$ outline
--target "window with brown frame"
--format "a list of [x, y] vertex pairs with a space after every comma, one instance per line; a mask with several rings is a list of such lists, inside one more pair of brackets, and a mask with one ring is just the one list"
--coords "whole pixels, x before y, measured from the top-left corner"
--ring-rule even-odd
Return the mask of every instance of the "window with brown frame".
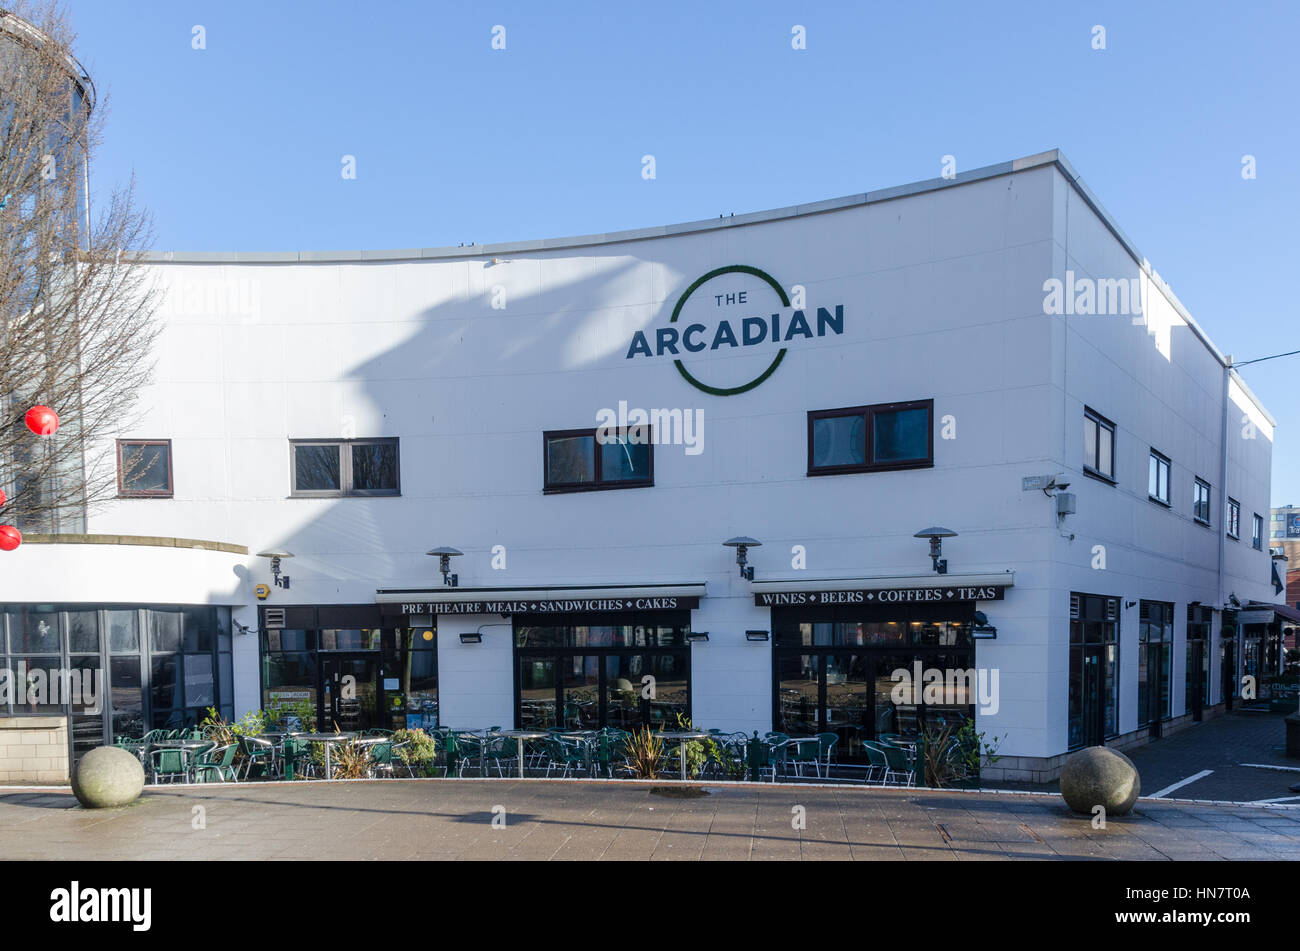
[[593, 428], [544, 432], [544, 492], [553, 493], [653, 486], [653, 450], [650, 426], [634, 426], [621, 429], [602, 440], [601, 430]]
[[808, 412], [808, 476], [816, 475], [926, 468], [933, 466], [933, 399], [814, 411]]
[[118, 439], [117, 444], [117, 462], [118, 496], [125, 498], [171, 498], [173, 494], [171, 440], [134, 440]]

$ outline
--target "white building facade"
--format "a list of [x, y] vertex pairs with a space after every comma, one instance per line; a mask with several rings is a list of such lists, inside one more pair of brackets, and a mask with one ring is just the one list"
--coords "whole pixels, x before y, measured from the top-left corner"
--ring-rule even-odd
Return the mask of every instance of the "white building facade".
[[[1224, 708], [1246, 676], [1269, 673], [1269, 602], [1275, 601], [1267, 536], [1273, 420], [1057, 152], [938, 180], [795, 208], [621, 234], [410, 252], [152, 255], [165, 320], [156, 379], [107, 464], [127, 456], [147, 463], [114, 504], [90, 515], [87, 536], [41, 536], [9, 555], [0, 582], [11, 646], [45, 623], [71, 663], [79, 624], [87, 664], [97, 647], [112, 715], [80, 714], [82, 745], [135, 729], [191, 722], [209, 705], [231, 718], [257, 708], [304, 709], [347, 726], [663, 725], [687, 714], [697, 726], [749, 732], [836, 733], [842, 762], [861, 757], [861, 740], [974, 720], [1003, 757], [986, 776], [1046, 781], [1073, 747], [1140, 743]], [[981, 670], [986, 692], [898, 698], [894, 671]], [[427, 551], [449, 545], [453, 587]], [[275, 584], [263, 553], [277, 551], [289, 585]], [[948, 529], [936, 563], [922, 529]], [[749, 536], [746, 577], [728, 540]]]

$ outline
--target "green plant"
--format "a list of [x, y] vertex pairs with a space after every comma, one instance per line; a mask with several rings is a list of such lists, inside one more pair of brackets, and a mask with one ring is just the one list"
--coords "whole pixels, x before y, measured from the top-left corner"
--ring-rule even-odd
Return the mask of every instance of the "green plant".
[[392, 736], [393, 747], [396, 758], [422, 776], [432, 776], [435, 772], [435, 762], [437, 747], [435, 739], [427, 734], [421, 729], [402, 729], [394, 732]]
[[645, 725], [630, 732], [626, 744], [626, 759], [628, 766], [636, 778], [651, 779], [655, 777], [664, 749], [663, 740]]
[[232, 726], [218, 712], [214, 707], [209, 707], [204, 718], [200, 724], [200, 728], [205, 736], [221, 747], [235, 742], [235, 734]]
[[924, 781], [927, 786], [944, 787], [978, 778], [981, 763], [993, 764], [999, 760], [996, 751], [1003, 738], [994, 737], [990, 740], [985, 739], [986, 734], [975, 729], [975, 720], [966, 717], [960, 727], [947, 724], [940, 726], [927, 726], [920, 732], [919, 745], [923, 752]]
[[331, 756], [333, 778], [346, 779], [358, 779], [367, 777], [369, 766], [369, 745], [358, 744], [354, 739], [334, 744]]
[[[705, 745], [713, 741], [701, 741], [693, 740], [684, 742], [685, 750], [686, 772], [689, 777], [697, 777], [709, 758], [710, 752]], [[678, 713], [676, 717], [678, 729], [685, 731], [694, 730], [690, 716]]]

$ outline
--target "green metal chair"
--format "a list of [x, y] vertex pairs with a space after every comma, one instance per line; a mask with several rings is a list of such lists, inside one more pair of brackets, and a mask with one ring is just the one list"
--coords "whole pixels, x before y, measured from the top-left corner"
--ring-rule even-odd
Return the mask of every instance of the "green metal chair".
[[394, 768], [393, 744], [389, 742], [374, 743], [369, 747], [367, 762], [367, 774], [372, 778], [378, 773], [393, 776]]
[[211, 748], [202, 752], [195, 756], [192, 769], [194, 782], [208, 782], [214, 774], [218, 782], [237, 781], [233, 763], [239, 745], [232, 743], [224, 746]]
[[825, 776], [829, 778], [832, 765], [836, 758], [837, 746], [840, 738], [838, 734], [830, 732], [818, 733], [819, 745], [819, 752], [825, 772]]
[[183, 748], [168, 748], [155, 748], [150, 755], [154, 784], [165, 782], [172, 783], [178, 781], [189, 782], [193, 757], [191, 751]]
[[589, 766], [589, 756], [585, 744], [573, 739], [557, 736], [553, 736], [546, 741], [548, 750], [547, 776], [549, 779], [552, 769], [563, 768], [562, 778], [566, 778], [571, 768], [576, 772], [586, 771]]
[[869, 744], [877, 748], [883, 755], [886, 762], [886, 769], [884, 779], [885, 783], [896, 781], [909, 787], [915, 785], [915, 771], [908, 752], [900, 747], [889, 744], [863, 741], [865, 748]]
[[240, 736], [239, 741], [240, 750], [244, 758], [244, 780], [248, 779], [254, 766], [258, 767], [264, 776], [273, 775], [276, 761], [276, 751], [274, 746], [270, 741], [260, 737]]
[[872, 741], [862, 739], [861, 747], [868, 760], [866, 779], [868, 784], [878, 778], [883, 786], [889, 771], [889, 764], [881, 746]]

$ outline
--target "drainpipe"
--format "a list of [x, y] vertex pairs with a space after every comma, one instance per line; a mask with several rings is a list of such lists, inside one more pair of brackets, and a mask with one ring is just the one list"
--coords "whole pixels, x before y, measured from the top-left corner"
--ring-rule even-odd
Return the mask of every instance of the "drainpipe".
[[[1226, 615], [1224, 608], [1226, 604], [1225, 574], [1227, 497], [1226, 490], [1226, 481], [1228, 450], [1227, 446], [1230, 380], [1233, 360], [1231, 355], [1226, 355], [1224, 364], [1222, 394], [1222, 414], [1219, 475], [1221, 526], [1218, 532], [1218, 587], [1217, 604], [1220, 615], [1220, 639], [1221, 651], [1225, 633], [1224, 622]], [[1235, 667], [1240, 661], [1234, 638], [1233, 662]], [[1225, 686], [1220, 675], [1220, 692], [1224, 690]], [[1226, 695], [1220, 699], [1226, 705], [1228, 699]], [[1232, 673], [1235, 679], [1236, 671]]]
[[1225, 359], [1222, 393], [1223, 408], [1222, 412], [1220, 472], [1219, 470], [1221, 529], [1218, 534], [1218, 599], [1217, 603], [1221, 606], [1226, 603], [1225, 578], [1225, 559], [1227, 502], [1226, 485], [1226, 478], [1228, 459], [1228, 424], [1230, 379], [1232, 371], [1232, 355], [1227, 355]]

